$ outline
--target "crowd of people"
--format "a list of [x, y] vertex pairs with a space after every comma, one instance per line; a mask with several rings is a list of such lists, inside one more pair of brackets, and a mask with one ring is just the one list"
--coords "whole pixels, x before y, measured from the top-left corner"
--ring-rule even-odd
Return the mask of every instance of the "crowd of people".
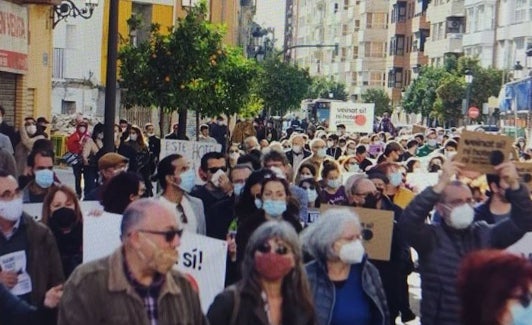
[[[453, 159], [461, 140], [459, 130], [428, 129], [424, 133], [398, 132], [390, 122], [380, 123], [373, 134], [348, 133], [344, 125], [337, 125], [334, 133], [304, 120], [295, 119], [284, 133], [274, 128], [271, 120], [239, 120], [231, 135], [224, 119], [220, 117], [200, 127], [199, 141], [221, 144], [221, 152], [205, 152], [196, 171], [186, 156], [176, 152], [160, 158], [161, 141], [150, 122], [142, 128], [122, 120], [115, 126], [115, 152], [103, 152], [103, 124], [89, 125], [88, 120], [78, 119], [75, 132], [67, 138], [68, 158], [76, 179], [74, 189], [61, 183], [55, 172], [53, 146], [45, 132], [45, 118], [38, 133], [37, 120], [26, 118], [17, 133], [5, 133], [14, 140], [10, 159], [0, 159], [0, 324], [317, 324], [321, 325], [406, 323], [420, 318], [422, 325], [532, 324], [532, 266], [529, 260], [503, 251], [532, 230], [532, 203], [529, 189], [521, 180], [512, 161], [495, 166], [492, 174], [485, 175], [484, 186], [470, 180], [484, 177]], [[206, 312], [201, 307], [197, 284], [188, 275], [174, 269], [184, 231], [227, 241], [226, 289], [218, 294]], [[105, 258], [83, 264], [83, 234], [84, 216], [80, 208], [80, 200], [101, 202], [101, 211], [92, 211], [96, 216], [107, 213], [121, 215], [120, 235], [121, 246]], [[391, 211], [394, 221], [389, 259], [385, 261], [369, 257], [364, 247], [363, 225], [353, 207]], [[422, 294], [420, 315], [416, 315], [409, 304], [408, 275], [415, 271], [420, 273]], [[421, 189], [408, 183], [407, 173], [438, 173], [436, 184]], [[43, 203], [39, 222], [24, 212], [24, 203]], [[17, 148], [26, 151], [22, 170], [18, 168]], [[174, 125], [168, 140], [177, 139], [179, 125]], [[417, 252], [419, 260], [412, 260], [411, 248]], [[520, 148], [521, 158], [526, 159], [526, 148]], [[0, 131], [7, 130], [2, 120]]]

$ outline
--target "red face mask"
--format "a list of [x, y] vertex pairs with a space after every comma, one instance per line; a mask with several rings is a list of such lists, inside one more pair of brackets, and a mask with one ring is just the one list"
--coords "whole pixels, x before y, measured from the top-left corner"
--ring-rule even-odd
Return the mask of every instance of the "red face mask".
[[266, 253], [260, 253], [255, 256], [255, 267], [258, 273], [267, 280], [272, 281], [281, 279], [287, 275], [294, 267], [294, 262], [292, 257], [289, 254], [281, 255], [271, 252]]

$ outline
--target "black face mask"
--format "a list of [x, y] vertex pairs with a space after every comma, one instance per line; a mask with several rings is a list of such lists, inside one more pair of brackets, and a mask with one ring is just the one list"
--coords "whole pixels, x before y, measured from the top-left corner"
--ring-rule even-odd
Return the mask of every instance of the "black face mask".
[[429, 167], [429, 172], [438, 172], [441, 168], [441, 166], [436, 164], [434, 164]]
[[76, 219], [76, 215], [74, 210], [66, 207], [63, 207], [53, 212], [50, 218], [49, 222], [51, 229], [71, 229], [74, 224]]
[[377, 195], [373, 194], [370, 194], [366, 196], [364, 201], [365, 201], [363, 205], [361, 205], [365, 208], [370, 208], [375, 209], [379, 200], [379, 198]]

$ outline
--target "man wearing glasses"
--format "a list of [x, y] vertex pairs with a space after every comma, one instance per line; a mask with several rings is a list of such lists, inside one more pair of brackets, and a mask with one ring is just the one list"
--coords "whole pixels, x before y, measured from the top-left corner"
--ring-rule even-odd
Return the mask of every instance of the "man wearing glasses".
[[[494, 225], [489, 225], [484, 222], [474, 222], [473, 197], [470, 189], [460, 181], [452, 180], [456, 175], [460, 175], [465, 165], [455, 161], [447, 160], [444, 164], [437, 184], [424, 190], [406, 208], [399, 222], [399, 227], [402, 233], [419, 255], [420, 270], [423, 298], [421, 305], [421, 324], [459, 324], [461, 306], [455, 289], [458, 269], [465, 255], [473, 251], [487, 248], [504, 249], [516, 242], [528, 231], [532, 231], [532, 204], [527, 187], [519, 182], [519, 177], [513, 162], [505, 162], [494, 167], [494, 171], [499, 177], [499, 187], [505, 191], [505, 196], [512, 206], [510, 217]], [[438, 224], [426, 224], [427, 215], [434, 208], [442, 217], [442, 222]]]
[[177, 248], [180, 244], [182, 229], [173, 212], [156, 199], [141, 199], [130, 204], [124, 213], [121, 225], [122, 246], [109, 256], [83, 265], [76, 269], [67, 282], [59, 309], [59, 324], [160, 324], [208, 324], [202, 312], [198, 295], [184, 275], [173, 269], [178, 257]]

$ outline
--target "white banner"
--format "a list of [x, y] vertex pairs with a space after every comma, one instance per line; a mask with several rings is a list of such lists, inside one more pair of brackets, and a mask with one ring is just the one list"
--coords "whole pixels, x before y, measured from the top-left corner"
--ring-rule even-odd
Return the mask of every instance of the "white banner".
[[[179, 260], [175, 268], [188, 274], [195, 280], [199, 288], [199, 293], [203, 310], [205, 313], [217, 294], [224, 290], [224, 284], [226, 267], [227, 245], [225, 241], [215, 239], [185, 231], [181, 240], [181, 244], [178, 248], [179, 254]], [[83, 238], [83, 263], [84, 263], [110, 255], [121, 245], [120, 234], [121, 215], [104, 213], [101, 217], [88, 217], [84, 219]]]
[[[25, 212], [34, 218], [34, 220], [39, 221], [42, 219], [42, 207], [43, 203], [23, 203], [23, 211]], [[98, 201], [80, 201], [80, 208], [83, 216], [89, 216], [91, 212], [98, 210], [103, 211], [103, 208]]]
[[511, 246], [507, 248], [507, 250], [513, 253], [515, 253], [529, 259], [532, 263], [532, 232], [529, 232], [525, 234], [523, 238]]
[[[209, 152], [221, 152], [221, 145], [217, 143], [198, 142], [194, 141], [182, 140], [173, 140], [161, 139], [161, 145], [160, 160], [167, 156], [171, 154], [179, 154], [185, 157], [190, 161], [192, 165], [191, 167], [198, 173], [199, 168], [201, 163], [201, 159], [203, 155]], [[201, 179], [197, 173], [196, 181], [197, 184], [201, 184]]]
[[334, 132], [338, 124], [345, 124], [347, 132], [356, 132], [369, 133], [373, 132], [374, 113], [375, 105], [374, 103], [364, 103], [342, 102], [331, 102], [329, 125], [329, 131]]

